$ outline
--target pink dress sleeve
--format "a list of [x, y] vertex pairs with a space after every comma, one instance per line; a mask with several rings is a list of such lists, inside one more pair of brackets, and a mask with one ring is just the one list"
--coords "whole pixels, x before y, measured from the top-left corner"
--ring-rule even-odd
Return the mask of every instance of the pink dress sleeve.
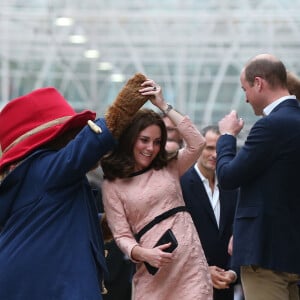
[[117, 183], [104, 180], [102, 187], [103, 195], [102, 193], [103, 200], [104, 210], [106, 214], [108, 223], [114, 237], [115, 241], [120, 248], [123, 252], [125, 254], [132, 259], [131, 256], [131, 252], [134, 246], [138, 245], [132, 233], [132, 231], [126, 217], [126, 213], [120, 196], [115, 188]]
[[182, 136], [184, 140], [185, 144], [183, 148], [179, 150], [178, 159], [178, 170], [180, 176], [184, 174], [196, 161], [199, 157], [201, 152], [205, 145], [205, 140], [196, 127], [191, 121], [189, 117], [185, 116], [183, 120], [177, 126], [178, 129]]

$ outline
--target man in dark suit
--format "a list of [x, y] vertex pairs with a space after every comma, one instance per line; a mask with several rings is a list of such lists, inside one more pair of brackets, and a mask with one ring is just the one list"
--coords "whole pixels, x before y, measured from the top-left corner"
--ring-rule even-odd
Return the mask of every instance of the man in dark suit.
[[228, 271], [230, 256], [228, 253], [228, 245], [232, 232], [232, 228], [237, 196], [237, 190], [229, 191], [222, 190], [218, 186], [215, 172], [216, 166], [216, 144], [220, 134], [217, 126], [209, 126], [203, 129], [202, 133], [206, 140], [206, 145], [201, 154], [196, 164], [191, 168], [182, 176], [181, 183], [184, 199], [187, 207], [190, 212], [199, 235], [209, 265], [214, 288], [214, 300], [233, 300], [234, 296], [232, 282], [237, 278], [233, 272]]
[[300, 224], [299, 220], [300, 212], [300, 198], [299, 179], [300, 161], [299, 157], [300, 149], [300, 111], [299, 104], [295, 97], [290, 95], [287, 86], [285, 65], [271, 54], [260, 54], [249, 61], [243, 69], [240, 78], [241, 84], [246, 96], [246, 102], [250, 103], [256, 115], [264, 115], [253, 126], [242, 148], [237, 153], [236, 148], [236, 136], [243, 127], [243, 120], [239, 118], [234, 110], [219, 122], [221, 135], [217, 143], [217, 171], [219, 183], [223, 188], [230, 189], [240, 187], [240, 194], [234, 224], [233, 253], [232, 259], [234, 264], [241, 267], [241, 279], [246, 300], [282, 300], [299, 299], [297, 288], [297, 281], [300, 277]]

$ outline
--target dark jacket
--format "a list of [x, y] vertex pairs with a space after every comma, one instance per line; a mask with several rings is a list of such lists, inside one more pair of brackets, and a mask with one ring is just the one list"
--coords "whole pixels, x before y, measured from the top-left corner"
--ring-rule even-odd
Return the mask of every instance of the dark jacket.
[[0, 236], [0, 299], [11, 300], [22, 300], [26, 299], [37, 300], [97, 300], [101, 299], [101, 282], [103, 273], [106, 269], [102, 239], [97, 212], [89, 183], [85, 175], [99, 160], [103, 154], [113, 147], [115, 140], [106, 127], [103, 119], [96, 121], [102, 129], [102, 134], [96, 134], [87, 126], [64, 148], [58, 151], [39, 150], [31, 154], [4, 179], [0, 186], [0, 222], [2, 229]]
[[[219, 187], [220, 197], [220, 218], [219, 227], [218, 227], [214, 213], [204, 186], [201, 179], [194, 168], [193, 166], [181, 177], [181, 184], [184, 200], [189, 211], [190, 212], [199, 236], [209, 266], [217, 266], [226, 270], [231, 268], [230, 263], [230, 256], [228, 253], [228, 246], [229, 240], [232, 234], [234, 216], [237, 198], [237, 190], [227, 191], [224, 190]], [[214, 299], [233, 299], [233, 288], [229, 289], [214, 291]], [[218, 297], [215, 296], [219, 293]]]
[[299, 179], [300, 161], [299, 157], [300, 151], [300, 110], [297, 99], [289, 99], [276, 106], [269, 115], [258, 120], [251, 130], [243, 147], [236, 154], [236, 139], [231, 135], [222, 135], [217, 142], [217, 172], [220, 184], [223, 188], [230, 189], [240, 187], [240, 196], [235, 217], [234, 228], [233, 263], [238, 266], [257, 265], [267, 269], [300, 274], [300, 224], [299, 220], [300, 212], [300, 198]]
[[220, 223], [218, 227], [212, 207], [201, 178], [192, 166], [181, 178], [181, 185], [185, 202], [187, 207], [190, 212], [198, 233], [209, 265], [215, 265], [227, 269], [229, 268], [230, 256], [227, 252], [229, 240], [232, 234], [233, 222], [236, 202], [237, 200], [237, 190], [227, 191], [220, 189]]

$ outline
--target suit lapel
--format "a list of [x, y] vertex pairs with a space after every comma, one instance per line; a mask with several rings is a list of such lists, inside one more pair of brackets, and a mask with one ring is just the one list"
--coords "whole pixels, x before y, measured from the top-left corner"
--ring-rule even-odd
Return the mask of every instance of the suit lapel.
[[210, 218], [217, 228], [219, 228], [218, 227], [214, 213], [210, 201], [208, 197], [203, 183], [201, 179], [198, 175], [195, 170], [193, 170], [190, 182], [190, 185], [191, 191], [196, 200], [196, 203], [198, 203], [198, 209], [205, 209]]
[[226, 215], [227, 217], [226, 208], [226, 204], [222, 196], [223, 196], [222, 193], [221, 189], [219, 187], [219, 191], [220, 207], [220, 212], [219, 229], [219, 235], [222, 235], [223, 232], [226, 224]]

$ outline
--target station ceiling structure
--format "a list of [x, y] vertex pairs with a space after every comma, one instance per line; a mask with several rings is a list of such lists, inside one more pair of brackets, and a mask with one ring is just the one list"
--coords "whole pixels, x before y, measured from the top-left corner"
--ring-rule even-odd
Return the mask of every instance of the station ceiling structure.
[[253, 125], [256, 119], [250, 105], [246, 104], [239, 80], [240, 71], [245, 63], [256, 54], [269, 52], [279, 57], [291, 71], [300, 75], [300, 0], [177, 0], [105, 0], [0, 0], [0, 103], [1, 107], [10, 100], [37, 88], [54, 85], [69, 101], [78, 110], [89, 108], [102, 115], [107, 107], [114, 99], [126, 81], [137, 72], [142, 72], [162, 86], [165, 97], [176, 109], [189, 116], [200, 127], [216, 122], [234, 108], [245, 121], [245, 130]]

